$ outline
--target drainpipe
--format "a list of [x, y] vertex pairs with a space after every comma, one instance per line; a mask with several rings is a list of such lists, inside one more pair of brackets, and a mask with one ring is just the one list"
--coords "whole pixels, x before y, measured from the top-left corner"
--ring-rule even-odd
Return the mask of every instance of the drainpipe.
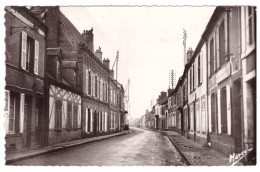
[[207, 111], [207, 140], [206, 147], [210, 147], [211, 145], [210, 137], [209, 128], [210, 124], [209, 117], [209, 98], [208, 100], [209, 95], [209, 91], [208, 76], [208, 43], [206, 39], [204, 37], [204, 41], [206, 45], [206, 86], [207, 84], [206, 91], [206, 97], [207, 109], [206, 107]]

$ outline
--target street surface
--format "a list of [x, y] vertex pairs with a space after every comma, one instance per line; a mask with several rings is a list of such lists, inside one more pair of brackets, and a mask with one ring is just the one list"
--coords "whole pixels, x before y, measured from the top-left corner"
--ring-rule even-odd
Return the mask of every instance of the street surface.
[[68, 166], [72, 165], [73, 166], [179, 166], [184, 164], [178, 160], [179, 156], [178, 153], [168, 138], [160, 133], [154, 131], [144, 130], [136, 128], [131, 128], [129, 134], [114, 137], [100, 141], [87, 144], [61, 151], [21, 161], [11, 164], [12, 165], [27, 165], [53, 166], [55, 165]]

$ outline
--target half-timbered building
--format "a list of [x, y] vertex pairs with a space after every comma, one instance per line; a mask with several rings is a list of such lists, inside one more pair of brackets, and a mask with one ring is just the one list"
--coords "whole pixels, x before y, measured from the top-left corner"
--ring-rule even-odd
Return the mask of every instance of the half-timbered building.
[[48, 131], [47, 135], [48, 141], [48, 145], [51, 145], [81, 138], [81, 93], [78, 87], [77, 73], [78, 69], [78, 64], [74, 61], [66, 61], [63, 59], [62, 52], [60, 48], [48, 48], [47, 51], [46, 81], [46, 85], [47, 89], [46, 92], [46, 97], [47, 104], [46, 109], [48, 109]]

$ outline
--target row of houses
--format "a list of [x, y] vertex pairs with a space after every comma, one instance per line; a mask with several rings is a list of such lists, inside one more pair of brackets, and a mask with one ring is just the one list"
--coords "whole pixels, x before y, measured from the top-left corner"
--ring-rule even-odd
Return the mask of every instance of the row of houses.
[[150, 111], [143, 116], [145, 121], [147, 120], [146, 115], [150, 116], [150, 123], [155, 124], [151, 126], [145, 125], [142, 127], [166, 130], [174, 130], [186, 137], [205, 146], [215, 149], [228, 155], [235, 153], [238, 154], [245, 150], [254, 149], [248, 159], [249, 160], [256, 157], [256, 74], [256, 7], [245, 6], [241, 7], [226, 6], [216, 7], [207, 25], [195, 50], [189, 49], [185, 55], [185, 68], [174, 89], [161, 92], [156, 103]]
[[110, 66], [110, 62], [108, 58], [103, 58], [101, 48], [94, 51], [93, 38], [94, 40], [93, 29], [86, 30], [81, 34], [60, 10], [58, 6], [54, 7], [11, 7], [5, 7], [6, 45], [6, 62], [5, 111], [6, 150], [18, 150], [27, 147], [46, 146], [68, 141], [109, 134], [122, 131], [124, 127], [126, 111], [124, 105], [124, 88], [118, 81], [114, 79], [114, 73]]

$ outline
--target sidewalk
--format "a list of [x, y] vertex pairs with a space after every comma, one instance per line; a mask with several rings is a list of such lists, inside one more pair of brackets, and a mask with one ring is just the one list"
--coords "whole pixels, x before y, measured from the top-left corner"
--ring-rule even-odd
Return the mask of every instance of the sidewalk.
[[[163, 133], [167, 136], [182, 156], [184, 156], [188, 163], [189, 164], [193, 166], [227, 166], [231, 165], [229, 162], [229, 157], [221, 153], [210, 148], [206, 148], [201, 146], [200, 144], [193, 141], [189, 140], [183, 136], [176, 132], [172, 131], [164, 131]], [[236, 164], [239, 165], [243, 165], [241, 162], [240, 164]]]
[[130, 132], [128, 129], [127, 131], [123, 131], [118, 133], [111, 134], [97, 137], [83, 139], [77, 140], [61, 143], [58, 144], [45, 147], [30, 148], [26, 148], [18, 151], [6, 153], [6, 165], [19, 161], [31, 158], [42, 155], [57, 151], [64, 150], [62, 149], [70, 148], [76, 146], [81, 145], [92, 142], [97, 141], [103, 140], [109, 138], [129, 133]]

